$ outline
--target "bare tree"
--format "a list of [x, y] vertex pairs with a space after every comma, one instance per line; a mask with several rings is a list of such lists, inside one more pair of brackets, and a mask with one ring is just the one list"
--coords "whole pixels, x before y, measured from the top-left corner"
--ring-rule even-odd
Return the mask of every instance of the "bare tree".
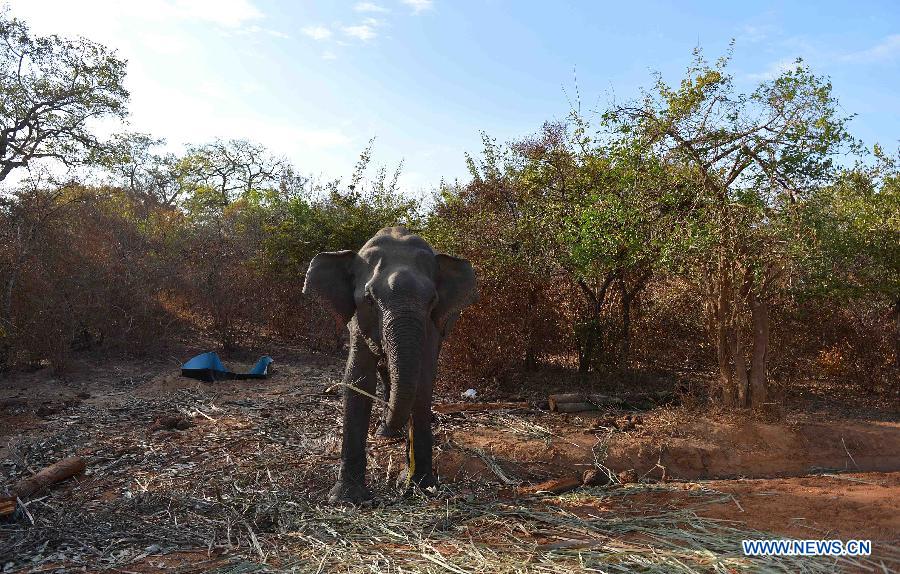
[[98, 159], [98, 163], [107, 169], [112, 176], [114, 184], [126, 189], [148, 203], [172, 208], [180, 198], [184, 189], [185, 181], [191, 173], [185, 160], [172, 153], [155, 153], [154, 149], [165, 144], [165, 140], [154, 138], [148, 134], [128, 132], [116, 135]]
[[91, 161], [93, 153], [101, 144], [90, 128], [91, 120], [107, 117], [125, 117], [128, 93], [123, 86], [127, 63], [104, 46], [82, 38], [70, 40], [53, 35], [45, 37], [31, 35], [26, 24], [0, 11], [0, 182], [15, 169], [26, 166], [34, 160], [48, 158], [60, 161], [70, 167]]
[[288, 164], [285, 159], [274, 156], [263, 146], [245, 139], [234, 139], [226, 141], [219, 140], [197, 147], [190, 148], [184, 161], [186, 170], [197, 185], [203, 185], [218, 192], [224, 206], [239, 196], [266, 187], [278, 188], [281, 176]]

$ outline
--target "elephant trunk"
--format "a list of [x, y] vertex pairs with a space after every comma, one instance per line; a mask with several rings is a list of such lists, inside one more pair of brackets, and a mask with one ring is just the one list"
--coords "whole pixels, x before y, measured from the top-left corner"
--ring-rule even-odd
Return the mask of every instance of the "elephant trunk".
[[412, 409], [420, 376], [422, 350], [425, 334], [424, 321], [410, 313], [396, 315], [385, 313], [383, 339], [390, 379], [390, 393], [387, 413], [385, 419], [385, 428], [390, 432], [399, 432], [409, 419]]

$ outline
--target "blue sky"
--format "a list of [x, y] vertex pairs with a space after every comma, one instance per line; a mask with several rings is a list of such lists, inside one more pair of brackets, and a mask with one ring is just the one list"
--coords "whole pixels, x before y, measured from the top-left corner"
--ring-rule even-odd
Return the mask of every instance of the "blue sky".
[[845, 112], [858, 114], [851, 127], [858, 138], [896, 150], [900, 136], [900, 2], [536, 2], [443, 0], [299, 1], [251, 0], [10, 0], [12, 15], [28, 20], [35, 32], [82, 35], [116, 48], [129, 62], [128, 86], [132, 93], [131, 128], [166, 138], [174, 148], [219, 137], [248, 137], [288, 156], [302, 172], [323, 177], [346, 176], [369, 138], [376, 136], [375, 162], [389, 166], [405, 160], [403, 187], [411, 194], [428, 193], [442, 179], [466, 178], [464, 152], [479, 152], [481, 130], [503, 141], [535, 132], [544, 121], [565, 118], [577, 79], [584, 109], [601, 109], [610, 101], [633, 98], [657, 69], [669, 80], [678, 81], [698, 42], [711, 60], [720, 55], [733, 37], [736, 41], [732, 71], [739, 87], [748, 89], [797, 57], [804, 57], [818, 73], [829, 75]]

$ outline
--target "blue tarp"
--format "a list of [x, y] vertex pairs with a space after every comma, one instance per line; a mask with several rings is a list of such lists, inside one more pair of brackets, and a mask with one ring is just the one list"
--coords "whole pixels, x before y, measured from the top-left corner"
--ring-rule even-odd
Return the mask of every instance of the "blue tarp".
[[208, 352], [193, 357], [182, 365], [181, 371], [183, 376], [209, 382], [220, 380], [245, 379], [257, 379], [266, 378], [268, 374], [268, 367], [274, 360], [268, 355], [261, 357], [249, 373], [236, 373], [226, 369], [216, 352]]

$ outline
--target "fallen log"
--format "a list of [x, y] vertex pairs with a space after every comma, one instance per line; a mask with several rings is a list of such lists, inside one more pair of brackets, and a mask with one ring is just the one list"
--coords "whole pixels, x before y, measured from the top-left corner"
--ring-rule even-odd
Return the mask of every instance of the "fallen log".
[[602, 407], [622, 407], [623, 401], [621, 398], [598, 394], [568, 393], [550, 395], [548, 399], [550, 410], [556, 412], [576, 412], [596, 410]]
[[65, 480], [81, 473], [86, 469], [86, 461], [81, 457], [77, 456], [73, 456], [57, 462], [39, 471], [31, 477], [18, 481], [10, 490], [12, 495], [24, 499], [46, 487]]
[[573, 413], [589, 411], [595, 411], [599, 409], [599, 407], [593, 403], [585, 401], [584, 402], [556, 403], [551, 406], [551, 411], [562, 413]]
[[455, 403], [433, 404], [432, 411], [442, 414], [450, 414], [462, 412], [473, 412], [499, 410], [526, 409], [530, 407], [529, 402], [500, 402], [478, 403]]
[[162, 430], [185, 430], [193, 426], [194, 426], [192, 421], [182, 416], [162, 416], [157, 418], [151, 426], [148, 432], [153, 433]]
[[3, 517], [11, 515], [15, 512], [17, 503], [16, 497], [0, 497], [0, 517]]
[[519, 487], [517, 489], [518, 494], [523, 495], [543, 493], [559, 494], [574, 490], [582, 486], [583, 482], [582, 477], [563, 477], [565, 478], [552, 479], [539, 484]]

